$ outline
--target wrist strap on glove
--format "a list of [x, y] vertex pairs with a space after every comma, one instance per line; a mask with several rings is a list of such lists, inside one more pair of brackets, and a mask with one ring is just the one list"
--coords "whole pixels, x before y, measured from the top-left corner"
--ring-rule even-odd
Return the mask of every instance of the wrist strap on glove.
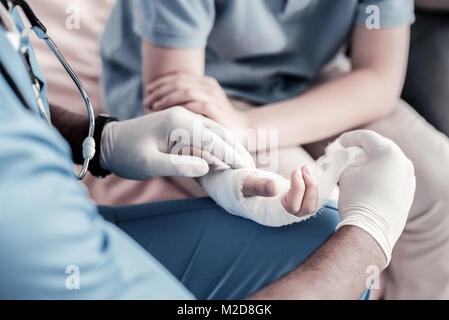
[[118, 121], [117, 118], [106, 115], [100, 114], [95, 119], [95, 126], [94, 137], [95, 143], [98, 147], [98, 151], [95, 155], [90, 164], [89, 169], [90, 173], [95, 176], [103, 178], [112, 173], [111, 172], [102, 168], [100, 165], [101, 147], [100, 149], [101, 143], [101, 139], [103, 130], [106, 124], [114, 121]]

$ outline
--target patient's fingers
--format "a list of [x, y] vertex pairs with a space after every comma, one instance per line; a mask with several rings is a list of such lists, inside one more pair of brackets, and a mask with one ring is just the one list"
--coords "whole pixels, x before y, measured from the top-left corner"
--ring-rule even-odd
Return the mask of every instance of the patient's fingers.
[[279, 185], [273, 179], [267, 178], [261, 178], [254, 174], [250, 174], [245, 180], [243, 185], [242, 192], [244, 197], [260, 196], [267, 197], [272, 197], [276, 196], [279, 192]]
[[291, 175], [290, 185], [291, 185], [289, 190], [286, 195], [282, 199], [282, 203], [286, 211], [294, 215], [297, 215], [301, 208], [301, 205], [305, 190], [305, 183], [302, 174], [301, 170], [294, 170]]
[[206, 93], [200, 90], [188, 89], [184, 89], [180, 90], [176, 90], [169, 93], [153, 103], [152, 105], [152, 109], [157, 111], [178, 105], [182, 105], [189, 102], [194, 101], [208, 101], [209, 97]]
[[308, 166], [304, 166], [302, 169], [305, 185], [305, 193], [302, 202], [301, 210], [299, 212], [298, 216], [302, 216], [311, 214], [315, 212], [318, 208], [318, 184], [316, 178], [312, 174]]
[[196, 91], [204, 91], [204, 87], [199, 84], [195, 83], [190, 83], [174, 82], [172, 83], [168, 83], [156, 88], [147, 94], [144, 99], [144, 106], [150, 109], [153, 109], [153, 104], [158, 101], [162, 99], [166, 96], [174, 92], [179, 91], [187, 90]]

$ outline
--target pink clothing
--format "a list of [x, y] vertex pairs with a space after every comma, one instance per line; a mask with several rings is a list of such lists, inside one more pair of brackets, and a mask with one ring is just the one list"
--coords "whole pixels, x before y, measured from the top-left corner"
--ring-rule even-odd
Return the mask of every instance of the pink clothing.
[[[96, 113], [103, 112], [104, 108], [100, 83], [101, 74], [100, 43], [100, 37], [110, 12], [116, 0], [97, 0], [93, 1], [79, 0], [35, 0], [28, 3], [47, 28], [48, 32], [83, 83], [90, 97]], [[98, 179], [88, 175], [83, 181], [87, 187], [91, 197], [96, 203], [107, 205], [119, 205], [132, 204], [162, 200], [185, 198], [189, 196], [188, 192], [175, 185], [169, 178], [157, 178], [146, 181], [135, 181], [125, 180], [112, 175], [104, 179]], [[48, 96], [50, 105], [56, 105], [77, 113], [86, 114], [85, 107], [76, 87], [44, 42], [32, 37], [35, 50], [48, 85]]]
[[[99, 40], [110, 11], [116, 0], [97, 0], [93, 1], [77, 0], [33, 0], [30, 5], [47, 28], [49, 34], [54, 40], [59, 48], [83, 83], [90, 96], [93, 105], [97, 112], [103, 110], [101, 90], [99, 83], [101, 72], [101, 60], [99, 54], [100, 44]], [[68, 109], [75, 112], [85, 113], [84, 105], [72, 81], [43, 42], [33, 37], [33, 45], [48, 84], [48, 95], [51, 103]]]

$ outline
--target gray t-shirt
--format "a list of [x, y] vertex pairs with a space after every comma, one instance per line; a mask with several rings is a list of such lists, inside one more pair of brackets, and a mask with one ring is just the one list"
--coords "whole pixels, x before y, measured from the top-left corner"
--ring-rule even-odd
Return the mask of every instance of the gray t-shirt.
[[102, 47], [106, 103], [111, 112], [121, 118], [129, 118], [143, 113], [141, 67], [141, 40], [145, 39], [156, 45], [177, 48], [206, 48], [206, 74], [216, 78], [228, 94], [259, 104], [265, 104], [283, 100], [299, 95], [325, 64], [333, 58], [347, 39], [355, 23], [371, 26], [387, 27], [410, 24], [414, 21], [413, 0], [131, 0], [120, 0], [113, 11], [103, 36]]

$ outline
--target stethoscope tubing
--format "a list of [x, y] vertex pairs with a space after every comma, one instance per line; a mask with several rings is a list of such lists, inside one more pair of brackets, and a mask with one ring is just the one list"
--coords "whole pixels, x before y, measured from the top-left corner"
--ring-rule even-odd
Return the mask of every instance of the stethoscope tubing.
[[[48, 35], [45, 27], [36, 16], [27, 3], [23, 0], [0, 0], [5, 7], [10, 9], [16, 6], [20, 7], [29, 21], [37, 37], [45, 41], [50, 50], [52, 51], [71, 78], [77, 87], [85, 103], [88, 114], [89, 128], [87, 137], [84, 141], [90, 146], [86, 148], [92, 148], [92, 142], [94, 145], [95, 119], [95, 114], [89, 97], [82, 83], [59, 50], [53, 40]], [[0, 70], [4, 75], [7, 81], [24, 107], [31, 110], [25, 99], [8, 71], [0, 60]], [[93, 146], [93, 153], [85, 150], [85, 146], [83, 145], [83, 153], [84, 161], [81, 169], [77, 177], [80, 179], [84, 178], [87, 173], [89, 163], [95, 152], [95, 146]], [[49, 124], [51, 124], [48, 116], [40, 105], [40, 109]]]

